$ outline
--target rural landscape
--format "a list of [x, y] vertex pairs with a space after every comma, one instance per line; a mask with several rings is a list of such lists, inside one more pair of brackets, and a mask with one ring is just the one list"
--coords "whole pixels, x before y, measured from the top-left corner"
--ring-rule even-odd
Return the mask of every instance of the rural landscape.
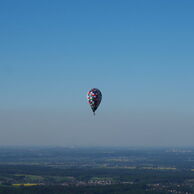
[[0, 147], [0, 193], [8, 193], [29, 194], [37, 193], [46, 194], [55, 193], [84, 193], [88, 194], [95, 193], [163, 193], [189, 194], [194, 192], [194, 148], [98, 148], [81, 148], [73, 147], [69, 148], [59, 147]]

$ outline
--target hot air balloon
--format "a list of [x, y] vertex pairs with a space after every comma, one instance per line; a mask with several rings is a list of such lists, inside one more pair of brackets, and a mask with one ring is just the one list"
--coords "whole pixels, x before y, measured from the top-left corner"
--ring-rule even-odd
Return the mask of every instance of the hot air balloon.
[[95, 116], [95, 112], [100, 104], [101, 103], [102, 95], [100, 90], [96, 88], [94, 88], [90, 90], [87, 94], [87, 99], [90, 106]]

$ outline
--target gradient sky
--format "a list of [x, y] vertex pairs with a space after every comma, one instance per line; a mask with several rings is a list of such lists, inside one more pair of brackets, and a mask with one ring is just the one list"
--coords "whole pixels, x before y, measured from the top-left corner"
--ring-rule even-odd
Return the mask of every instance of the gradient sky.
[[[88, 146], [194, 146], [194, 15], [194, 1], [190, 0], [132, 0], [92, 0], [73, 1], [59, 0], [54, 1], [44, 0], [39, 1], [13, 0], [0, 1], [0, 145], [31, 145]], [[102, 90], [103, 100], [94, 118], [86, 100], [86, 92], [94, 86]]]

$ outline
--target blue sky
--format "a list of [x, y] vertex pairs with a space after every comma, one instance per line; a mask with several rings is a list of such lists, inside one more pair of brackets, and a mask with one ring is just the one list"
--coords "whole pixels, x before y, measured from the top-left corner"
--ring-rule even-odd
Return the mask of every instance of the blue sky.
[[[194, 13], [194, 2], [190, 0], [184, 1], [176, 0], [120, 1], [116, 0], [96, 1], [45, 1], [19, 1], [8, 0], [0, 2], [0, 88], [1, 144], [70, 145], [137, 145], [193, 145], [191, 137], [194, 133], [192, 129], [194, 125], [193, 119], [194, 113], [194, 78], [193, 74], [194, 70], [194, 27], [193, 23]], [[86, 101], [86, 91], [94, 87], [101, 89], [103, 94], [103, 100], [94, 120], [91, 116], [91, 112]], [[38, 134], [32, 135], [35, 130]]]

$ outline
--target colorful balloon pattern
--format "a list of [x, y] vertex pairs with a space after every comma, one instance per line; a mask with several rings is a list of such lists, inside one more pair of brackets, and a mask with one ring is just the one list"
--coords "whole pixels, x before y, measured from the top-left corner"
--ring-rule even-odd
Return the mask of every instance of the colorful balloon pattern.
[[98, 107], [101, 102], [102, 98], [102, 95], [100, 90], [96, 88], [91, 89], [87, 94], [87, 97], [89, 105], [90, 105], [93, 112], [94, 114], [95, 112], [96, 111]]

